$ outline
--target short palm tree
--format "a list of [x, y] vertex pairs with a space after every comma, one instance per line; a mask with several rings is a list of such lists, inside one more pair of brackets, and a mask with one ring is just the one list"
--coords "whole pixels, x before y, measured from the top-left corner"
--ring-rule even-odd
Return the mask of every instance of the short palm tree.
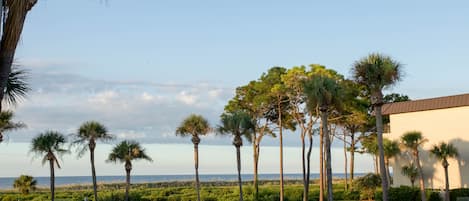
[[388, 139], [385, 138], [383, 143], [384, 145], [385, 162], [386, 168], [387, 178], [389, 183], [392, 184], [392, 179], [390, 178], [389, 161], [392, 158], [400, 154], [399, 142], [394, 140], [395, 141], [392, 141]]
[[124, 163], [125, 167], [126, 175], [125, 201], [129, 201], [130, 179], [130, 175], [132, 168], [132, 161], [142, 159], [146, 160], [151, 161], [153, 160], [145, 153], [145, 149], [141, 147], [140, 143], [133, 141], [123, 141], [115, 146], [112, 150], [108, 157], [107, 162], [118, 163], [116, 162]]
[[414, 187], [415, 181], [418, 175], [418, 170], [416, 166], [412, 163], [409, 165], [404, 166], [401, 168], [401, 172], [403, 175], [408, 177], [411, 183], [411, 186]]
[[320, 112], [322, 127], [322, 136], [325, 140], [326, 160], [326, 171], [328, 199], [329, 201], [333, 200], [332, 182], [331, 151], [331, 143], [329, 133], [328, 124], [327, 119], [328, 121], [329, 112], [335, 109], [340, 108], [341, 102], [341, 88], [338, 81], [325, 75], [318, 75], [313, 77], [305, 83], [305, 92], [307, 99], [307, 104], [310, 111], [314, 111], [318, 106]]
[[38, 156], [43, 156], [42, 162], [43, 164], [47, 161], [49, 161], [50, 169], [50, 180], [51, 200], [54, 201], [55, 193], [55, 175], [54, 166], [55, 168], [54, 162], [58, 168], [61, 168], [57, 157], [69, 152], [67, 149], [63, 148], [66, 142], [66, 139], [64, 135], [58, 132], [54, 131], [47, 131], [40, 134], [36, 137], [32, 139], [32, 145], [30, 151]]
[[236, 148], [237, 160], [238, 182], [240, 194], [239, 195], [239, 200], [242, 201], [243, 199], [242, 187], [241, 172], [241, 157], [240, 148], [243, 144], [242, 136], [244, 136], [247, 140], [251, 140], [251, 136], [254, 130], [255, 123], [248, 114], [240, 111], [232, 113], [225, 113], [221, 115], [221, 124], [218, 128], [218, 132], [222, 134], [228, 134], [233, 135], [233, 144]]
[[89, 121], [82, 124], [78, 130], [78, 133], [73, 135], [75, 140], [71, 144], [78, 146], [78, 157], [82, 157], [85, 152], [89, 149], [90, 155], [91, 171], [92, 175], [94, 195], [96, 200], [98, 200], [96, 175], [94, 159], [94, 152], [96, 145], [96, 141], [108, 141], [113, 139], [113, 136], [109, 134], [105, 126], [98, 122], [94, 121]]
[[413, 156], [414, 162], [415, 163], [418, 170], [421, 195], [422, 201], [426, 201], [425, 187], [424, 180], [423, 171], [420, 162], [419, 151], [419, 147], [423, 145], [423, 144], [428, 141], [423, 137], [421, 132], [417, 131], [412, 131], [405, 133], [401, 138], [401, 144], [406, 148], [410, 150]]
[[448, 162], [448, 158], [453, 158], [458, 156], [458, 151], [456, 147], [450, 143], [441, 142], [439, 145], [434, 145], [430, 152], [431, 153], [438, 159], [442, 162], [442, 166], [444, 167], [445, 175], [445, 201], [449, 201], [449, 185], [448, 168], [449, 164]]
[[31, 192], [36, 190], [37, 180], [32, 177], [33, 176], [25, 175], [21, 175], [19, 178], [15, 179], [13, 186], [13, 187], [18, 189], [22, 194], [26, 195], [30, 193]]
[[388, 184], [385, 167], [383, 140], [383, 123], [381, 109], [383, 102], [383, 97], [382, 90], [394, 84], [402, 78], [402, 65], [398, 62], [392, 59], [391, 57], [376, 53], [373, 53], [355, 62], [352, 69], [353, 79], [359, 84], [365, 87], [365, 89], [370, 98], [376, 118], [376, 124], [378, 141], [380, 169], [383, 195], [383, 201], [388, 201]]
[[4, 111], [0, 112], [0, 142], [4, 141], [3, 140], [3, 136], [4, 132], [6, 132], [22, 128], [26, 127], [27, 126], [23, 123], [19, 122], [12, 122], [12, 118], [14, 117], [14, 113], [11, 111]]
[[198, 160], [198, 146], [200, 142], [200, 137], [198, 136], [205, 135], [211, 131], [208, 121], [202, 116], [193, 114], [184, 119], [180, 126], [176, 129], [176, 135], [179, 135], [184, 137], [187, 136], [191, 136], [192, 138], [192, 142], [194, 145], [194, 151], [195, 173], [196, 186], [197, 196], [197, 200], [200, 201], [200, 186], [198, 170], [198, 165], [199, 167]]

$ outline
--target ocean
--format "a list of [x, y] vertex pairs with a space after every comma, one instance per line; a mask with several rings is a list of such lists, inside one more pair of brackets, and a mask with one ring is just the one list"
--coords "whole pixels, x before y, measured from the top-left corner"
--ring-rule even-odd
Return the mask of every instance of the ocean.
[[[186, 181], [190, 181], [194, 180], [194, 175], [131, 175], [131, 183], [146, 183], [163, 182]], [[59, 176], [55, 178], [55, 186], [80, 185], [92, 184], [92, 180], [91, 176]], [[237, 174], [205, 174], [199, 175], [201, 181], [237, 181]], [[98, 183], [125, 183], [125, 176], [97, 176]], [[0, 189], [13, 189], [13, 183], [16, 178], [12, 177], [2, 177], [0, 180]], [[39, 187], [49, 187], [50, 181], [49, 177], [35, 177]], [[259, 174], [259, 180], [279, 180], [279, 174]], [[284, 174], [284, 180], [302, 180], [302, 174]], [[254, 175], [250, 174], [242, 174], [242, 181], [252, 181]], [[345, 174], [334, 174], [333, 178], [345, 178]], [[314, 179], [319, 178], [319, 174], [311, 174], [309, 178]], [[362, 176], [359, 172], [356, 176]]]

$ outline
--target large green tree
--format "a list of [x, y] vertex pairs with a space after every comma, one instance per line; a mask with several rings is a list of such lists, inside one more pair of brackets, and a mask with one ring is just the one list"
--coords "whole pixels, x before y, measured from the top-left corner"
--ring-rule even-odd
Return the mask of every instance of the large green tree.
[[[2, 27], [2, 29], [0, 44], [0, 100], [4, 100], [5, 90], [7, 87], [8, 78], [12, 70], [12, 66], [18, 42], [19, 41], [27, 14], [35, 4], [36, 4], [37, 0], [5, 0], [0, 2], [0, 6], [3, 12], [0, 19], [0, 23]], [[0, 103], [0, 112], [3, 109]]]
[[25, 175], [21, 175], [19, 178], [15, 179], [13, 186], [13, 187], [17, 189], [24, 195], [26, 195], [30, 193], [31, 192], [36, 190], [37, 180], [32, 177], [33, 176]]
[[425, 143], [429, 140], [424, 138], [421, 132], [417, 131], [409, 131], [411, 132], [407, 132], [402, 136], [401, 137], [401, 142], [402, 146], [409, 150], [411, 153], [413, 157], [414, 162], [413, 162], [416, 166], [418, 170], [419, 176], [419, 181], [422, 201], [426, 201], [425, 187], [423, 171], [420, 162], [419, 148]]
[[145, 150], [138, 142], [132, 141], [126, 141], [121, 142], [113, 148], [111, 152], [108, 157], [107, 162], [120, 163], [124, 163], [126, 174], [125, 201], [129, 201], [130, 180], [130, 176], [132, 168], [132, 161], [139, 160], [143, 159], [148, 161], [152, 161], [151, 157], [146, 154]]
[[208, 122], [204, 117], [200, 115], [193, 114], [184, 119], [180, 126], [176, 130], [176, 135], [183, 136], [183, 137], [188, 136], [192, 136], [192, 142], [194, 146], [194, 154], [195, 170], [195, 174], [197, 197], [198, 201], [200, 201], [200, 185], [198, 169], [199, 165], [198, 146], [200, 142], [200, 136], [205, 135], [209, 133], [211, 129]]
[[96, 173], [95, 166], [94, 149], [95, 151], [97, 141], [108, 141], [113, 139], [113, 136], [109, 134], [105, 126], [98, 122], [94, 121], [89, 121], [82, 124], [79, 129], [77, 133], [73, 135], [74, 140], [71, 144], [78, 146], [78, 157], [82, 157], [87, 150], [89, 150], [90, 154], [91, 171], [92, 175], [93, 187], [95, 200], [98, 200], [97, 188]]
[[449, 201], [450, 200], [449, 189], [449, 183], [448, 168], [449, 164], [448, 160], [449, 158], [453, 158], [458, 156], [458, 151], [456, 147], [453, 144], [449, 143], [441, 142], [440, 144], [436, 145], [434, 145], [430, 151], [437, 159], [441, 161], [445, 172], [445, 201]]
[[383, 140], [383, 121], [381, 108], [383, 104], [383, 89], [393, 85], [402, 78], [402, 65], [398, 62], [392, 59], [391, 57], [376, 53], [373, 53], [355, 62], [352, 69], [352, 73], [355, 81], [364, 87], [366, 94], [370, 97], [371, 103], [374, 109], [374, 113], [376, 117], [376, 127], [378, 143], [379, 157], [380, 169], [382, 186], [383, 196], [383, 201], [388, 201], [388, 184], [385, 167]]
[[232, 144], [236, 147], [236, 156], [238, 176], [239, 193], [239, 200], [242, 201], [243, 199], [242, 183], [241, 176], [241, 155], [240, 148], [243, 144], [243, 140], [242, 137], [244, 137], [249, 141], [251, 140], [251, 136], [253, 132], [255, 123], [248, 114], [242, 111], [238, 111], [233, 113], [223, 113], [221, 116], [221, 124], [217, 129], [219, 133], [233, 135], [233, 140]]
[[332, 192], [332, 182], [331, 149], [331, 140], [329, 134], [328, 124], [329, 112], [341, 108], [342, 94], [342, 88], [337, 80], [325, 75], [316, 75], [309, 80], [305, 82], [305, 93], [307, 97], [307, 104], [309, 109], [312, 110], [319, 108], [321, 120], [321, 124], [322, 132], [324, 136], [326, 161], [326, 169], [328, 200], [331, 201], [333, 200]]
[[251, 81], [246, 85], [237, 87], [235, 96], [228, 103], [225, 107], [225, 111], [228, 112], [245, 111], [255, 122], [254, 132], [252, 136], [253, 156], [253, 184], [255, 189], [254, 196], [255, 201], [259, 199], [258, 172], [260, 153], [260, 145], [263, 138], [265, 135], [274, 136], [271, 129], [272, 121], [266, 118], [265, 119], [265, 114], [272, 110], [274, 101], [270, 95], [269, 96], [271, 88], [264, 82], [256, 80], [255, 81]]
[[40, 134], [36, 137], [32, 139], [32, 145], [30, 151], [38, 156], [42, 156], [42, 163], [49, 161], [50, 169], [50, 180], [51, 200], [54, 201], [55, 195], [55, 173], [54, 168], [56, 163], [58, 168], [61, 168], [57, 156], [59, 156], [69, 152], [68, 150], [64, 148], [66, 141], [66, 139], [64, 135], [58, 132], [54, 131], [47, 131]]

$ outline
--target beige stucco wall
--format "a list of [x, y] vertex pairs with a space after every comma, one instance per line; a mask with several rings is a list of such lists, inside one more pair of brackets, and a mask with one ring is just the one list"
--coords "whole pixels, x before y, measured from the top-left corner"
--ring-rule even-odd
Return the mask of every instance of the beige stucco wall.
[[[450, 188], [469, 187], [469, 164], [465, 164], [469, 161], [469, 106], [462, 107], [416, 112], [390, 115], [390, 125], [391, 129], [389, 134], [385, 134], [385, 137], [392, 139], [399, 139], [405, 132], [412, 131], [420, 131], [428, 141], [422, 148], [421, 154], [421, 163], [423, 167], [426, 188], [443, 189], [445, 184], [444, 177], [444, 171], [440, 162], [436, 160], [433, 156], [430, 156], [428, 151], [433, 145], [443, 141], [453, 143], [457, 148], [460, 154], [458, 159], [449, 160], [449, 168]], [[401, 174], [401, 167], [408, 164], [408, 154], [404, 153], [391, 162], [391, 166], [394, 171], [394, 186], [405, 185], [410, 185], [409, 179]], [[415, 184], [418, 185], [418, 179]]]

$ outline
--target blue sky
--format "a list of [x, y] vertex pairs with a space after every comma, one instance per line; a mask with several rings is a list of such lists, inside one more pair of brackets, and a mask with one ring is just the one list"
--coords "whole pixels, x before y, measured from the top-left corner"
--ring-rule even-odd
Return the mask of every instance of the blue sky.
[[[191, 141], [174, 137], [174, 129], [184, 117], [191, 113], [201, 113], [215, 125], [224, 106], [231, 97], [235, 88], [257, 78], [271, 66], [288, 67], [318, 63], [334, 69], [347, 76], [354, 61], [372, 52], [380, 52], [390, 55], [405, 65], [405, 78], [391, 91], [406, 94], [415, 99], [466, 93], [469, 91], [467, 60], [469, 49], [469, 3], [465, 1], [399, 1], [379, 2], [366, 0], [317, 2], [309, 1], [165, 1], [142, 0], [135, 2], [116, 0], [88, 0], [84, 1], [40, 0], [29, 14], [16, 55], [16, 63], [30, 70], [33, 90], [29, 98], [16, 109], [17, 119], [28, 123], [28, 128], [8, 135], [9, 142], [0, 146], [17, 154], [25, 153], [25, 158], [29, 159], [22, 143], [27, 142], [38, 133], [48, 129], [56, 129], [65, 133], [72, 133], [83, 121], [94, 119], [102, 122], [121, 139], [133, 139], [147, 143], [167, 144], [175, 146], [174, 153], [192, 155], [177, 148]], [[156, 173], [192, 173], [190, 161], [186, 168], [170, 160], [157, 161], [154, 167]], [[33, 164], [40, 163], [20, 160], [3, 172], [0, 176], [14, 176], [36, 170]], [[201, 157], [216, 158], [217, 146], [230, 146], [229, 138], [208, 137], [203, 140], [213, 152], [207, 152]], [[299, 142], [297, 135], [289, 135], [286, 140], [288, 145], [297, 151]], [[72, 166], [63, 172], [67, 175], [74, 174], [85, 175], [89, 172]], [[30, 163], [32, 167], [21, 172], [14, 167]], [[216, 172], [234, 172], [235, 168], [221, 167]], [[362, 171], [371, 170], [371, 164], [359, 164]], [[265, 145], [276, 146], [276, 139], [267, 139]], [[207, 160], [208, 167], [216, 167], [217, 160]], [[250, 154], [246, 154], [246, 172], [250, 167]], [[47, 175], [47, 168], [42, 172], [35, 172], [36, 175]], [[339, 150], [336, 155], [338, 164], [342, 157]], [[156, 151], [151, 151], [155, 158], [162, 155]], [[65, 157], [64, 162], [73, 161], [74, 157]], [[158, 170], [169, 165], [169, 171]], [[274, 156], [269, 162], [278, 161]], [[102, 150], [104, 156], [109, 150]], [[290, 164], [299, 163], [297, 159]]]

